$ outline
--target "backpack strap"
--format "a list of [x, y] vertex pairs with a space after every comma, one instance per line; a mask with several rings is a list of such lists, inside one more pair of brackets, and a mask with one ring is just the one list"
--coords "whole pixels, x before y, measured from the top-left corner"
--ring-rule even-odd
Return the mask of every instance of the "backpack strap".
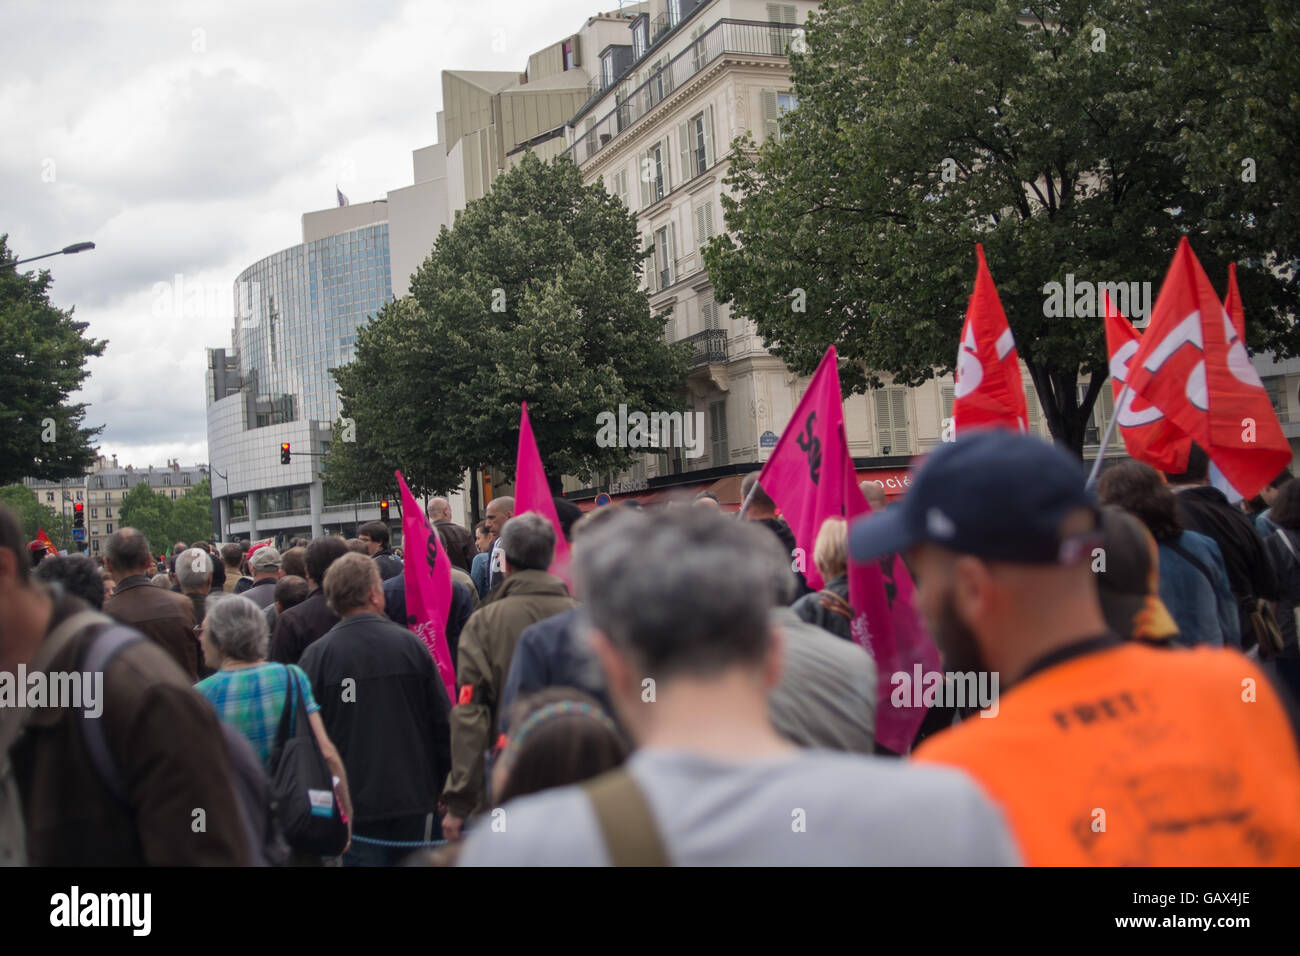
[[639, 786], [624, 767], [602, 775], [584, 784], [583, 789], [591, 803], [601, 829], [612, 864], [617, 867], [660, 867], [670, 865], [652, 813]]
[[1213, 587], [1215, 582], [1212, 573], [1202, 561], [1197, 558], [1187, 550], [1173, 540], [1169, 540], [1165, 542], [1174, 552], [1178, 554], [1195, 567], [1200, 573]]
[[[117, 763], [110, 750], [103, 719], [87, 719], [83, 712], [79, 715], [82, 733], [96, 771], [102, 780], [121, 803], [129, 804], [127, 787]], [[80, 670], [85, 673], [103, 673], [118, 653], [126, 647], [143, 639], [138, 633], [125, 627], [114, 625], [102, 631], [93, 638], [83, 655]]]

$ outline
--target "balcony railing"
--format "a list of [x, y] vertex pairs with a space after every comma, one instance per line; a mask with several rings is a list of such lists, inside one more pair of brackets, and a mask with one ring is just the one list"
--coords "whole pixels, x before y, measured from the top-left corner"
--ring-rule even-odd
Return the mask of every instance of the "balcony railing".
[[796, 25], [723, 19], [717, 22], [683, 51], [625, 96], [618, 96], [617, 105], [607, 113], [590, 129], [584, 131], [563, 154], [579, 163], [594, 156], [620, 133], [638, 121], [673, 92], [724, 54], [739, 54], [785, 56], [795, 35]]
[[687, 337], [681, 341], [693, 344], [694, 350], [690, 365], [692, 369], [715, 364], [726, 364], [728, 360], [728, 352], [727, 331], [718, 329], [709, 329]]

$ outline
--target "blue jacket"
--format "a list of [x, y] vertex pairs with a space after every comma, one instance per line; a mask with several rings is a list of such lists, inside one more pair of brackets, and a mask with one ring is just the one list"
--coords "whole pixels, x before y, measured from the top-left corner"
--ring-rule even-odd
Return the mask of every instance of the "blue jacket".
[[490, 578], [490, 552], [482, 552], [474, 556], [470, 571], [470, 575], [476, 586], [480, 599], [485, 598], [489, 590]]
[[1241, 637], [1237, 602], [1231, 590], [1221, 552], [1216, 542], [1208, 536], [1185, 530], [1174, 542], [1191, 555], [1209, 572], [1209, 577], [1193, 563], [1174, 549], [1170, 542], [1159, 544], [1159, 594], [1181, 632], [1176, 642], [1185, 646], [1199, 645], [1241, 647]]

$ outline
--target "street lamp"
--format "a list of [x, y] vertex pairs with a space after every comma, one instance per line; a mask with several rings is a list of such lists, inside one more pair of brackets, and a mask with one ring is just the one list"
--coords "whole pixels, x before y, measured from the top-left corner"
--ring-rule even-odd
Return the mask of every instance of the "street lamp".
[[6, 264], [15, 267], [22, 264], [53, 256], [75, 254], [84, 251], [95, 249], [95, 243], [87, 241], [77, 243], [67, 246], [60, 250], [42, 255], [14, 261]]

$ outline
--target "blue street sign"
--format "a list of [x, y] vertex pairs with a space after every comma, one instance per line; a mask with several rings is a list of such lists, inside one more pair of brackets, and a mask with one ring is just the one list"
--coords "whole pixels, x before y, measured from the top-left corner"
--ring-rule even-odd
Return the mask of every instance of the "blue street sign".
[[83, 542], [85, 539], [85, 528], [72, 528], [72, 537], [74, 541]]
[[595, 499], [596, 506], [601, 507], [605, 506], [611, 503], [611, 498], [609, 494], [601, 493]]

